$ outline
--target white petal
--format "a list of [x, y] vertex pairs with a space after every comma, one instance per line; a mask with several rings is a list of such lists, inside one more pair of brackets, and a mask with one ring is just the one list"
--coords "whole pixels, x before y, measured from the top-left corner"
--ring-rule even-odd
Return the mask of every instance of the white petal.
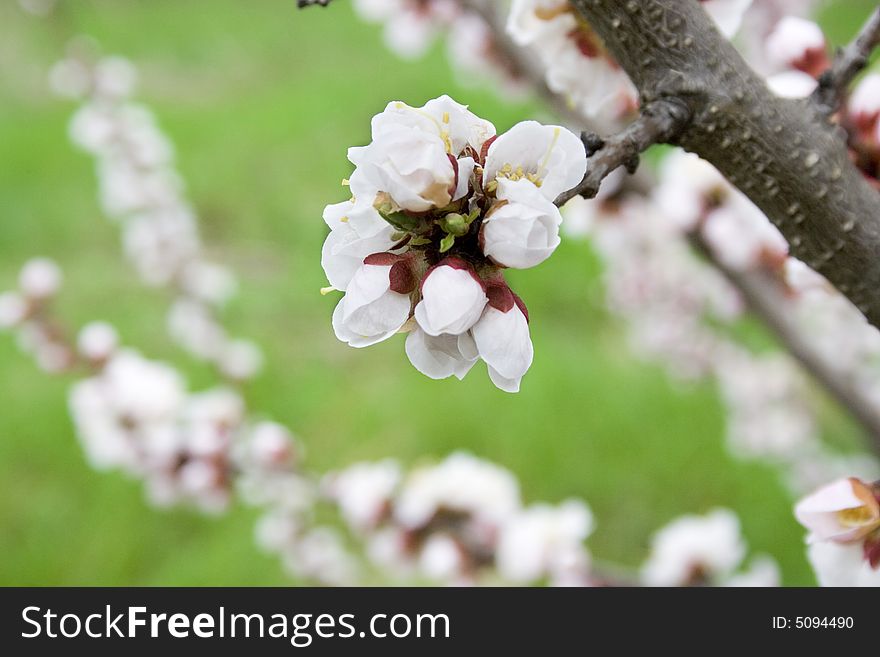
[[497, 190], [498, 198], [508, 203], [495, 210], [483, 223], [482, 233], [483, 253], [494, 261], [507, 267], [524, 268], [536, 266], [548, 258], [560, 244], [559, 229], [562, 219], [559, 209], [542, 195], [533, 184], [525, 180], [515, 181], [501, 179]]
[[363, 265], [355, 274], [344, 297], [337, 306], [333, 315], [333, 326], [338, 338], [354, 347], [368, 346], [386, 339], [398, 331], [409, 317], [411, 305], [409, 296], [390, 291], [389, 266]]
[[332, 286], [339, 290], [346, 290], [353, 276], [363, 263], [364, 259], [371, 254], [387, 251], [393, 244], [392, 236], [394, 229], [386, 222], [382, 221], [379, 231], [370, 236], [360, 237], [352, 227], [345, 223], [341, 223], [338, 229], [331, 231], [323, 245], [321, 262], [328, 280]]
[[495, 369], [488, 365], [488, 372], [490, 379], [497, 387], [503, 391], [511, 393], [515, 393], [519, 392], [522, 377], [512, 378], [506, 378], [500, 375]]
[[523, 376], [531, 365], [534, 353], [527, 320], [517, 306], [505, 313], [487, 305], [480, 321], [473, 327], [472, 333], [481, 357], [501, 378], [517, 380]]
[[484, 185], [494, 180], [505, 165], [510, 165], [514, 171], [520, 166], [524, 174], [534, 174], [540, 181], [540, 192], [551, 202], [561, 193], [573, 188], [582, 180], [586, 170], [586, 155], [584, 146], [580, 139], [566, 128], [551, 125], [545, 126], [534, 121], [526, 121], [517, 124], [494, 141], [489, 147], [485, 164]]
[[467, 195], [470, 190], [470, 180], [476, 163], [472, 157], [466, 157], [458, 159], [458, 181], [456, 189], [452, 199], [454, 201], [458, 200]]
[[459, 336], [447, 334], [439, 336], [430, 336], [420, 329], [416, 328], [407, 338], [405, 346], [406, 353], [414, 367], [420, 372], [433, 379], [443, 379], [454, 375], [461, 379], [466, 375], [476, 361], [476, 357], [470, 358], [462, 353], [459, 347]]
[[415, 310], [415, 318], [422, 330], [433, 336], [448, 333], [457, 335], [465, 332], [479, 320], [488, 299], [482, 287], [468, 270], [441, 265], [430, 272], [422, 284], [422, 298]]

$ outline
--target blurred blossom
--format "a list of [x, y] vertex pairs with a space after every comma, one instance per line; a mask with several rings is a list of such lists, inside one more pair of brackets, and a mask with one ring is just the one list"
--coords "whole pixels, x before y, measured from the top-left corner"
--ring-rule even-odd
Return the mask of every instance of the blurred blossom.
[[356, 531], [375, 529], [390, 511], [392, 499], [401, 479], [400, 467], [395, 461], [386, 460], [374, 463], [358, 463], [342, 471], [325, 475], [323, 486], [327, 495], [337, 504], [346, 523]]
[[90, 362], [99, 363], [105, 362], [114, 354], [119, 343], [119, 336], [114, 327], [104, 322], [92, 322], [82, 328], [78, 336], [77, 343], [80, 354]]
[[497, 561], [499, 572], [508, 582], [531, 583], [545, 579], [557, 585], [586, 585], [589, 569], [590, 557], [582, 543], [593, 530], [592, 513], [582, 501], [569, 500], [556, 507], [545, 505], [535, 505], [524, 510], [505, 524], [499, 542]]
[[880, 528], [880, 490], [855, 478], [849, 478], [836, 481], [823, 487], [799, 501], [795, 508], [795, 516], [811, 532], [807, 540], [814, 541], [829, 540], [842, 543], [858, 542]]
[[22, 269], [19, 278], [19, 287], [25, 297], [35, 300], [43, 300], [53, 296], [59, 291], [62, 281], [62, 272], [56, 263], [48, 259], [42, 258], [37, 258], [26, 263]]
[[742, 562], [746, 552], [746, 546], [742, 538], [738, 519], [734, 513], [725, 509], [717, 509], [704, 516], [689, 515], [678, 518], [657, 532], [652, 539], [650, 556], [642, 568], [642, 577], [647, 586], [658, 586], [719, 585], [727, 581]]

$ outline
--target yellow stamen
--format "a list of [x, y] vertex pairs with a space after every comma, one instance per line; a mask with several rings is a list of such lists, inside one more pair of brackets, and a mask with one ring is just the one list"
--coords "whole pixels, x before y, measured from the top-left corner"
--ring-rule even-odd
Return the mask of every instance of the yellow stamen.
[[875, 519], [870, 509], [865, 505], [860, 507], [845, 509], [837, 512], [837, 517], [840, 523], [846, 527], [858, 527], [866, 525]]
[[327, 286], [329, 287], [324, 287], [320, 289], [320, 293], [323, 297], [335, 291], [338, 291], [338, 289], [332, 286]]

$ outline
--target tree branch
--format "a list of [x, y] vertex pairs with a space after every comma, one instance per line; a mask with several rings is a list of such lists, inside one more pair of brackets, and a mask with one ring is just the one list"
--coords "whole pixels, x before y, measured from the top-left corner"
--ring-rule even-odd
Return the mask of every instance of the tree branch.
[[325, 7], [330, 4], [331, 0], [297, 0], [297, 7], [301, 9], [311, 6], [320, 6]]
[[675, 137], [676, 133], [686, 125], [690, 119], [688, 106], [674, 99], [660, 99], [645, 106], [637, 119], [620, 132], [605, 139], [599, 139], [594, 135], [584, 135], [589, 155], [587, 170], [583, 180], [578, 186], [560, 195], [555, 201], [556, 205], [561, 206], [576, 195], [591, 198], [597, 196], [602, 180], [623, 165], [632, 174], [638, 166], [640, 154], [656, 143], [667, 142]]
[[831, 67], [820, 76], [819, 84], [812, 97], [822, 114], [831, 115], [839, 108], [848, 88], [854, 79], [867, 65], [871, 53], [880, 43], [880, 6], [873, 12], [852, 42], [837, 52]]
[[572, 0], [637, 87], [644, 107], [660, 99], [673, 99], [688, 106], [692, 120], [669, 141], [708, 160], [759, 207], [787, 238], [793, 254], [826, 277], [861, 310], [874, 326], [880, 327], [880, 196], [850, 162], [843, 138], [810, 101], [782, 99], [771, 93], [764, 80], [749, 67], [729, 41], [721, 35], [699, 3], [689, 0]]
[[779, 280], [768, 272], [760, 269], [742, 271], [729, 267], [716, 257], [699, 234], [695, 232], [689, 235], [689, 239], [696, 249], [710, 261], [740, 293], [752, 313], [759, 318], [777, 339], [801, 365], [861, 426], [870, 439], [875, 453], [880, 453], [880, 410], [872, 400], [840, 370], [820, 355], [804, 336], [800, 327], [791, 317], [791, 301], [786, 295]]

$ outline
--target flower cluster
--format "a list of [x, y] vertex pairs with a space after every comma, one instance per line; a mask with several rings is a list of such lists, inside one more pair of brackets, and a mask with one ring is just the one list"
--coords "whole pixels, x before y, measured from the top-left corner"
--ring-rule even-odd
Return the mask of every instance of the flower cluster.
[[676, 519], [655, 534], [651, 542], [651, 552], [641, 571], [642, 579], [647, 586], [756, 586], [771, 587], [779, 585], [780, 575], [775, 561], [766, 556], [755, 557], [749, 569], [737, 572], [743, 561], [746, 553], [746, 546], [742, 538], [739, 520], [733, 512], [725, 509], [717, 509], [704, 516], [688, 515]]
[[856, 478], [845, 478], [826, 485], [799, 501], [795, 508], [795, 516], [810, 532], [807, 538], [809, 545], [808, 556], [822, 586], [880, 586], [880, 482], [869, 484]]
[[538, 57], [544, 70], [547, 84], [553, 91], [567, 98], [570, 103], [586, 116], [619, 119], [631, 114], [638, 104], [637, 93], [629, 79], [607, 52], [598, 36], [567, 0], [514, 0], [508, 17], [507, 30], [511, 37], [519, 46], [527, 48]]
[[526, 306], [504, 281], [503, 268], [532, 268], [547, 259], [558, 245], [561, 216], [553, 199], [581, 181], [586, 169], [586, 152], [580, 139], [565, 128], [526, 121], [497, 137], [494, 126], [476, 116], [445, 95], [418, 108], [394, 101], [372, 121], [372, 143], [349, 149], [349, 159], [355, 166], [350, 182], [353, 199], [327, 207], [323, 216], [331, 231], [323, 247], [322, 264], [332, 287], [346, 292], [333, 314], [333, 327], [338, 338], [354, 347], [365, 347], [384, 340], [402, 330], [408, 332], [405, 351], [415, 368], [432, 378], [463, 377], [479, 358], [487, 363], [491, 380], [501, 389], [515, 393], [533, 358]]
[[554, 585], [587, 585], [590, 581], [590, 557], [583, 543], [592, 530], [592, 515], [585, 503], [571, 499], [556, 507], [544, 504], [522, 507], [518, 483], [509, 471], [465, 453], [455, 453], [436, 465], [419, 467], [404, 476], [399, 465], [393, 461], [359, 464], [325, 477], [324, 490], [338, 506], [350, 529], [368, 543], [367, 554], [375, 564], [387, 572], [399, 575], [418, 575], [437, 581], [465, 584], [498, 577], [507, 582], [525, 584], [547, 581]]
[[189, 392], [179, 371], [171, 365], [147, 359], [135, 350], [121, 347], [115, 329], [104, 322], [94, 322], [81, 329], [77, 342], [77, 354], [80, 363], [88, 368], [90, 375], [74, 384], [70, 392], [69, 406], [79, 440], [90, 463], [99, 470], [117, 469], [144, 481], [149, 500], [160, 507], [187, 503], [209, 512], [220, 512], [229, 505], [237, 473], [258, 471], [263, 478], [297, 465], [299, 448], [287, 429], [270, 422], [249, 420], [243, 398], [233, 389], [221, 386], [199, 393]]
[[50, 82], [58, 94], [86, 101], [70, 122], [70, 136], [75, 143], [96, 158], [101, 203], [106, 215], [120, 225], [126, 255], [145, 283], [172, 288], [177, 295], [167, 318], [169, 331], [178, 343], [195, 356], [212, 363], [231, 381], [251, 379], [261, 367], [263, 357], [254, 343], [229, 337], [216, 315], [236, 292], [237, 282], [229, 270], [204, 258], [194, 210], [183, 195], [181, 180], [174, 167], [172, 145], [159, 128], [151, 111], [130, 101], [135, 86], [136, 74], [130, 63], [119, 57], [98, 58], [81, 44], [74, 44], [71, 56], [57, 64], [51, 71]]

